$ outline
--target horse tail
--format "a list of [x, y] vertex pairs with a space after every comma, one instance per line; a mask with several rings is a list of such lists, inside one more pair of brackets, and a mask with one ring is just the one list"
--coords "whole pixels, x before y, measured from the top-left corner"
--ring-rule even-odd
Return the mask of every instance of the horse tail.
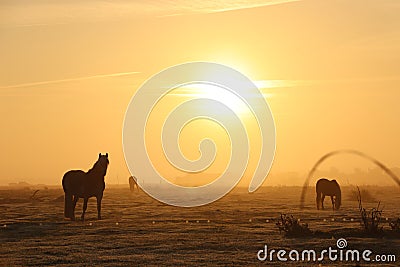
[[322, 178], [318, 180], [316, 184], [316, 199], [317, 209], [319, 210], [321, 206], [322, 202], [321, 203], [322, 199], [323, 184], [326, 179], [324, 178]]
[[137, 178], [134, 176], [130, 176], [129, 179], [130, 190], [133, 192], [135, 188], [135, 185], [138, 190], [139, 190], [137, 182]]
[[321, 202], [321, 196], [322, 194], [321, 193], [317, 191], [316, 198], [317, 209], [319, 210]]
[[133, 181], [133, 177], [131, 175], [128, 180], [129, 181], [130, 191], [133, 191], [134, 187]]
[[68, 172], [63, 176], [62, 183], [63, 189], [65, 194], [64, 203], [65, 201], [64, 212], [64, 217], [67, 218], [71, 218], [72, 214], [72, 204], [73, 200], [72, 199], [73, 197], [69, 190], [71, 179], [69, 174], [71, 173], [69, 172]]
[[67, 193], [65, 193], [65, 201], [64, 214], [65, 218], [71, 218], [72, 204], [72, 195]]
[[341, 204], [341, 189], [339, 185], [340, 184], [337, 184], [338, 188], [337, 187], [338, 192], [336, 193], [335, 208], [338, 210], [340, 208]]

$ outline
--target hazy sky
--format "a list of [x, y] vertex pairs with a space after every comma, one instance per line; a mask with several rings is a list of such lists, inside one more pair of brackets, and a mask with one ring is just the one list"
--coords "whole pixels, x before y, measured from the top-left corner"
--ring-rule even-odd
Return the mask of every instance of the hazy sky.
[[[129, 175], [122, 154], [122, 126], [125, 110], [136, 90], [145, 80], [166, 67], [189, 61], [213, 61], [236, 68], [257, 83], [269, 88], [263, 88], [275, 119], [277, 135], [276, 157], [271, 173], [290, 172], [305, 173], [324, 154], [337, 149], [348, 148], [357, 149], [373, 156], [391, 167], [400, 166], [400, 126], [398, 116], [400, 110], [400, 2], [395, 0], [360, 1], [229, 1], [172, 1], [94, 1], [4, 1], [0, 2], [0, 148], [0, 185], [23, 180], [32, 183], [60, 184], [63, 173], [70, 169], [87, 169], [92, 166], [99, 152], [110, 153], [110, 165], [106, 180], [110, 183], [126, 183]], [[340, 170], [359, 168], [367, 170], [373, 166], [349, 155], [326, 162], [325, 168], [335, 167]], [[203, 131], [193, 138], [182, 136], [183, 144], [194, 142], [193, 146], [186, 146], [186, 155], [195, 157], [197, 139], [202, 138]], [[225, 159], [221, 156], [217, 167], [224, 165]], [[215, 135], [222, 129], [209, 127]], [[221, 144], [221, 153], [227, 149], [226, 144]], [[213, 167], [212, 173], [224, 170]], [[221, 143], [225, 140], [221, 131]]]

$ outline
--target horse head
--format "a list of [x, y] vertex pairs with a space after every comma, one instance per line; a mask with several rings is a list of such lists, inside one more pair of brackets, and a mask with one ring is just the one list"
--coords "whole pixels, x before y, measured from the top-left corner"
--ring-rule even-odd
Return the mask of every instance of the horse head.
[[340, 209], [341, 203], [341, 196], [340, 194], [336, 196], [335, 203], [335, 209], [338, 210]]
[[338, 211], [341, 205], [341, 191], [340, 186], [336, 180], [334, 179], [330, 181], [332, 182], [330, 183], [334, 183], [333, 184], [335, 191], [334, 208]]
[[97, 166], [103, 170], [104, 174], [103, 176], [105, 176], [109, 162], [108, 155], [108, 153], [107, 153], [104, 155], [103, 156], [100, 152], [99, 155], [99, 157], [96, 163], [95, 162], [95, 166]]
[[99, 153], [98, 163], [99, 161], [102, 165], [103, 166], [107, 166], [109, 164], [108, 153], [104, 154], [106, 155], [101, 155], [101, 153]]

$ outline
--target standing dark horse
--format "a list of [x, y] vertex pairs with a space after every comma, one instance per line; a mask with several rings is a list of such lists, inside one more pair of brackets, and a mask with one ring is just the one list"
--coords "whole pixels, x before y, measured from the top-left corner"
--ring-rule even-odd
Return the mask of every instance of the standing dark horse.
[[331, 197], [332, 205], [334, 210], [338, 210], [340, 208], [341, 204], [341, 190], [339, 185], [336, 180], [329, 180], [324, 178], [317, 180], [316, 186], [316, 190], [317, 198], [316, 196], [317, 209], [319, 210], [321, 204], [321, 208], [324, 209], [324, 205], [323, 204], [325, 196], [329, 196]]
[[109, 161], [107, 152], [105, 156], [100, 153], [97, 161], [91, 169], [87, 172], [80, 170], [71, 170], [64, 174], [62, 181], [63, 188], [65, 193], [65, 203], [64, 216], [75, 221], [75, 217], [74, 213], [76, 204], [80, 197], [84, 199], [83, 210], [80, 220], [84, 221], [84, 217], [87, 206], [88, 199], [91, 197], [96, 197], [97, 203], [98, 219], [101, 220], [101, 203], [105, 186], [104, 175], [105, 177]]
[[137, 178], [135, 176], [131, 176], [129, 177], [129, 181], [130, 191], [133, 192], [134, 192], [135, 188], [136, 187], [139, 192], [139, 188], [137, 182]]

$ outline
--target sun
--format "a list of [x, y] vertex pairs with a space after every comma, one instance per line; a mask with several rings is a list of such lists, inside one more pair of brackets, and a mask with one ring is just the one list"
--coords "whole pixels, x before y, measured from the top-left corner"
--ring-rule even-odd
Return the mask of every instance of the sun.
[[[246, 102], [240, 97], [233, 92], [228, 89], [218, 85], [210, 83], [192, 83], [192, 84], [181, 86], [173, 90], [172, 95], [180, 97], [186, 100], [202, 98], [214, 100], [226, 106], [239, 116], [239, 117], [251, 115], [252, 113]], [[215, 111], [218, 112], [218, 110]]]

